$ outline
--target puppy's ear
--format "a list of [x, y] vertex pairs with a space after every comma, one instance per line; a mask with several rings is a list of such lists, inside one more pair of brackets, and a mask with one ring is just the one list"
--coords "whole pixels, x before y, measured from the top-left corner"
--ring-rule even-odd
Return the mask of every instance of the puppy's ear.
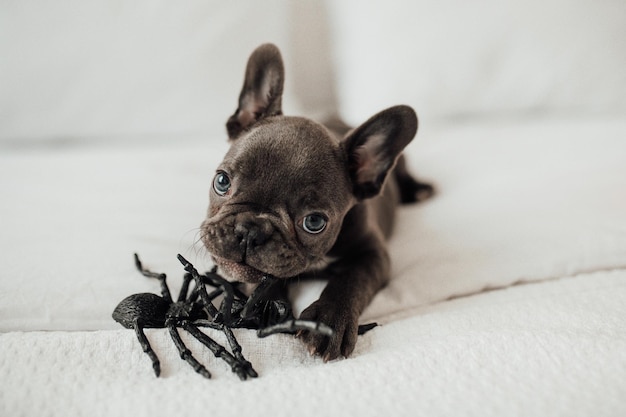
[[395, 164], [397, 159], [404, 148], [412, 140], [416, 133], [418, 125], [417, 116], [411, 107], [405, 106], [397, 106], [385, 110], [375, 115], [356, 129], [351, 132], [343, 139], [342, 144], [347, 155], [349, 171], [353, 184], [354, 194], [359, 200], [372, 197], [380, 193], [387, 175]]
[[239, 97], [238, 109], [228, 120], [226, 126], [230, 140], [234, 140], [243, 132], [260, 120], [266, 117], [282, 114], [281, 103], [284, 81], [284, 67], [279, 49], [274, 44], [263, 44], [253, 52], [248, 60], [243, 87]]

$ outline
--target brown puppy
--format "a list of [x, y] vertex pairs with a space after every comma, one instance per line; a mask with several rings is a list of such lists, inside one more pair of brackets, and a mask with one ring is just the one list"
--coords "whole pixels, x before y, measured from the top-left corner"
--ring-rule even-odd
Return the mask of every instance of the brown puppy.
[[266, 274], [286, 280], [314, 275], [329, 280], [319, 299], [301, 313], [301, 318], [324, 322], [336, 332], [330, 337], [305, 332], [300, 334], [312, 354], [319, 354], [326, 360], [349, 355], [355, 347], [359, 315], [389, 279], [390, 263], [385, 241], [392, 229], [395, 207], [400, 201], [413, 201], [432, 195], [432, 186], [415, 181], [406, 171], [402, 162], [393, 170], [402, 150], [414, 138], [418, 123], [414, 111], [408, 106], [392, 107], [377, 114], [360, 126], [341, 137], [324, 126], [306, 118], [283, 116], [281, 106], [284, 72], [280, 51], [273, 45], [265, 44], [256, 49], [249, 59], [237, 111], [226, 123], [231, 145], [214, 178], [207, 218], [202, 225], [203, 242], [222, 272], [231, 278], [256, 283]]

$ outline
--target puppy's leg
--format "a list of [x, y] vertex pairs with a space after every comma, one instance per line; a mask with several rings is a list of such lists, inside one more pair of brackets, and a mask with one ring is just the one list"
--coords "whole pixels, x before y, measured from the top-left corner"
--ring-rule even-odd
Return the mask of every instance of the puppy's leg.
[[406, 167], [406, 162], [404, 157], [402, 154], [397, 162], [396, 166], [393, 173], [399, 187], [400, 192], [401, 202], [405, 204], [408, 203], [420, 202], [428, 199], [435, 194], [435, 188], [430, 184], [419, 181], [413, 177]]
[[303, 311], [300, 318], [304, 320], [319, 321], [331, 327], [335, 333], [331, 337], [304, 331], [297, 334], [307, 344], [311, 354], [320, 355], [326, 361], [335, 359], [342, 355], [347, 358], [354, 350], [358, 334], [358, 321], [362, 312], [371, 301], [375, 294], [387, 283], [389, 275], [389, 257], [379, 241], [378, 245], [343, 258], [328, 267], [323, 273], [329, 280], [327, 287], [323, 291], [320, 298]]

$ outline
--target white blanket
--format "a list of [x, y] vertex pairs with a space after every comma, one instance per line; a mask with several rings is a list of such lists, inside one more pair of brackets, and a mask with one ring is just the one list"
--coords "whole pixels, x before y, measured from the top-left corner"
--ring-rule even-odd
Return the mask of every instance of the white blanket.
[[[394, 264], [393, 279], [364, 314], [363, 321], [377, 320], [383, 325], [360, 338], [354, 357], [326, 364], [308, 356], [300, 342], [284, 335], [258, 340], [253, 331], [236, 331], [245, 353], [261, 377], [244, 383], [189, 336], [183, 338], [215, 377], [206, 382], [179, 358], [165, 330], [150, 330], [147, 334], [162, 362], [163, 376], [157, 380], [132, 331], [123, 329], [109, 317], [117, 302], [133, 292], [158, 292], [158, 284], [137, 274], [132, 263], [132, 252], [139, 252], [148, 268], [168, 273], [171, 289], [177, 291], [183, 273], [174, 256], [178, 251], [200, 266], [209, 266], [202, 248], [194, 244], [207, 201], [206, 193], [212, 171], [226, 146], [195, 141], [96, 144], [39, 151], [32, 149], [5, 149], [0, 156], [1, 227], [0, 335], [0, 415], [112, 415], [235, 414], [315, 415], [338, 412], [369, 416], [391, 411], [399, 415], [624, 415], [626, 408], [623, 398], [626, 369], [626, 216], [626, 163], [626, 123], [622, 118], [585, 121], [555, 120], [463, 124], [444, 128], [424, 126], [408, 152], [410, 163], [422, 177], [435, 180], [440, 194], [429, 203], [401, 208], [397, 232], [389, 244]], [[315, 285], [293, 293], [300, 308], [315, 296]], [[220, 334], [206, 330], [220, 341]]]

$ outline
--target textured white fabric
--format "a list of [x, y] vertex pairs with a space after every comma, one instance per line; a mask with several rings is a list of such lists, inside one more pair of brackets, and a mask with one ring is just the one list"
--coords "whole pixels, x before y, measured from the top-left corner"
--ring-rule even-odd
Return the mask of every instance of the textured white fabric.
[[257, 340], [252, 331], [237, 332], [245, 353], [260, 373], [259, 379], [243, 382], [190, 337], [183, 337], [198, 357], [213, 374], [213, 380], [205, 380], [180, 360], [166, 330], [148, 331], [148, 335], [163, 364], [162, 378], [155, 379], [148, 359], [129, 330], [86, 332], [16, 332], [0, 335], [0, 414], [7, 416], [97, 416], [248, 415], [299, 416], [340, 415], [377, 416], [388, 414], [399, 416], [551, 416], [555, 415], [612, 417], [626, 414], [623, 377], [626, 370], [626, 303], [626, 274], [623, 270], [565, 278], [545, 283], [520, 286], [420, 308], [410, 317], [376, 328], [361, 338], [353, 358], [326, 363], [308, 356], [297, 341], [286, 335]]

